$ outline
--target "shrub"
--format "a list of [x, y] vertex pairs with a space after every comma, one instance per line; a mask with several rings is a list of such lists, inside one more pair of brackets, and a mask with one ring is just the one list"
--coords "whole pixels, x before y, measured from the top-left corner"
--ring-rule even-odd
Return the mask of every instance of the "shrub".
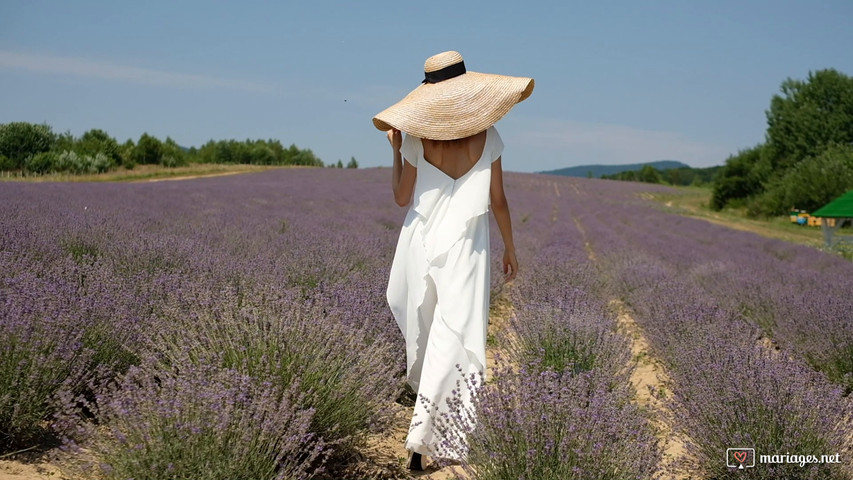
[[236, 369], [260, 381], [280, 385], [300, 384], [302, 405], [315, 411], [311, 423], [311, 431], [344, 451], [361, 443], [369, 432], [386, 425], [390, 418], [385, 406], [396, 398], [402, 389], [402, 383], [397, 375], [397, 363], [390, 345], [372, 341], [367, 333], [327, 317], [318, 309], [294, 306], [277, 313], [235, 306], [234, 310], [214, 313], [209, 317], [196, 313], [176, 318], [169, 315], [167, 306], [156, 328], [157, 337], [151, 339], [152, 353], [164, 359], [163, 369], [169, 370], [187, 361], [206, 362], [214, 358], [220, 361], [223, 368]]
[[16, 166], [13, 161], [6, 156], [0, 153], [0, 171], [15, 170]]
[[91, 447], [100, 458], [99, 470], [105, 479], [122, 479], [155, 480], [164, 478], [245, 479], [305, 479], [309, 472], [318, 473], [325, 456], [323, 441], [309, 431], [313, 411], [302, 409], [297, 384], [290, 388], [274, 383], [258, 381], [238, 371], [209, 365], [184, 364], [170, 373], [133, 367], [118, 385], [98, 397], [94, 411], [106, 428], [97, 433]]
[[449, 437], [438, 454], [447, 457], [468, 453], [462, 468], [475, 480], [511, 480], [524, 479], [551, 480], [594, 479], [605, 480], [648, 479], [654, 476], [662, 451], [648, 420], [640, 408], [630, 401], [631, 393], [625, 384], [615, 389], [611, 388], [608, 375], [595, 370], [578, 375], [560, 374], [550, 370], [534, 371], [499, 368], [494, 382], [478, 388], [474, 380], [469, 379], [466, 383], [474, 392], [474, 410], [462, 410], [457, 397], [450, 403], [461, 410], [461, 414], [441, 416], [437, 428]]
[[107, 372], [95, 360], [98, 351], [85, 341], [86, 332], [92, 325], [92, 318], [84, 315], [70, 299], [77, 297], [76, 287], [60, 282], [41, 279], [29, 274], [19, 274], [14, 277], [0, 280], [0, 290], [5, 298], [3, 315], [0, 315], [0, 451], [30, 446], [53, 434], [56, 426], [49, 423], [57, 408], [57, 400], [64, 394], [81, 393]]
[[102, 153], [95, 154], [94, 156], [83, 155], [72, 151], [64, 151], [58, 154], [52, 152], [48, 152], [34, 158], [32, 167], [27, 168], [36, 173], [64, 172], [74, 174], [90, 174], [103, 173], [109, 170], [115, 166], [114, 160]]
[[11, 169], [15, 170], [24, 168], [26, 159], [36, 154], [50, 150], [55, 140], [55, 136], [50, 126], [32, 124], [25, 122], [13, 122], [0, 125], [0, 154], [8, 158], [11, 162]]
[[90, 162], [88, 166], [88, 173], [104, 173], [112, 169], [115, 165], [114, 159], [103, 153], [97, 153], [94, 157], [90, 157]]
[[[685, 348], [680, 355], [682, 366], [676, 376], [678, 383], [672, 405], [679, 423], [678, 428], [689, 438], [688, 447], [699, 469], [711, 478], [728, 479], [742, 478], [741, 472], [727, 468], [719, 456], [728, 448], [744, 446], [755, 447], [758, 454], [833, 454], [842, 450], [850, 421], [845, 419], [841, 389], [830, 387], [822, 377], [797, 362], [758, 347], [742, 346], [737, 339], [711, 335], [703, 331], [704, 342], [684, 342]], [[770, 480], [780, 478], [826, 480], [849, 478], [840, 471], [841, 465], [817, 464], [802, 466], [798, 464], [776, 464], [750, 470], [748, 478]]]
[[542, 308], [534, 309], [529, 307], [518, 313], [511, 321], [517, 339], [511, 343], [516, 361], [534, 371], [554, 370], [558, 373], [580, 374], [596, 368], [605, 371], [614, 376], [614, 381], [627, 380], [620, 374], [630, 359], [630, 349], [626, 339], [617, 335], [601, 324], [599, 320], [584, 312], [574, 313], [568, 310], [552, 308]]
[[742, 150], [736, 155], [730, 156], [714, 180], [711, 202], [711, 208], [715, 210], [721, 210], [734, 201], [742, 201], [763, 191], [763, 184], [770, 172], [767, 167], [767, 148], [762, 144], [751, 148]]
[[55, 170], [59, 162], [59, 154], [50, 150], [49, 152], [45, 152], [39, 153], [28, 158], [25, 163], [24, 168], [29, 172], [37, 174], [44, 174], [49, 173]]
[[169, 137], [166, 140], [162, 145], [162, 156], [160, 162], [163, 166], [171, 168], [188, 165], [187, 154], [174, 140]]
[[120, 149], [118, 142], [104, 131], [99, 129], [91, 129], [83, 134], [77, 142], [75, 142], [74, 150], [81, 154], [94, 157], [98, 154], [102, 154], [106, 156], [112, 164], [120, 164], [122, 160]]
[[752, 209], [753, 213], [767, 215], [778, 215], [786, 212], [792, 207], [809, 211], [816, 210], [844, 193], [853, 187], [853, 146], [837, 145], [828, 148], [818, 155], [801, 161], [786, 171], [782, 177], [770, 182], [765, 193], [757, 200]]
[[163, 155], [163, 143], [155, 137], [151, 136], [144, 132], [138, 141], [131, 151], [130, 158], [135, 164], [157, 164], [161, 163]]

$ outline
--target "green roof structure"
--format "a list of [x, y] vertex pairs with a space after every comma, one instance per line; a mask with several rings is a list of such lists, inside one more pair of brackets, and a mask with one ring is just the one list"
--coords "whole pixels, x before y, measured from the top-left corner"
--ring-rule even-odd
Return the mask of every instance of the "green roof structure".
[[813, 216], [817, 217], [840, 218], [853, 218], [853, 190], [850, 190], [841, 196], [811, 214]]
[[[853, 236], [844, 236], [836, 235], [840, 228], [846, 224], [853, 224], [853, 190], [851, 190], [811, 214], [812, 216], [825, 218], [821, 222], [822, 229], [826, 246], [832, 248], [842, 243], [853, 243]], [[834, 219], [833, 226], [829, 226], [830, 222], [825, 219]]]

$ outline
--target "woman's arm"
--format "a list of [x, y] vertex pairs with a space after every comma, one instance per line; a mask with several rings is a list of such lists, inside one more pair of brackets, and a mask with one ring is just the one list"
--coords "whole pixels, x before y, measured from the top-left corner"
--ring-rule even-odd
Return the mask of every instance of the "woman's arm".
[[491, 176], [490, 193], [491, 209], [495, 218], [505, 247], [505, 251], [503, 257], [503, 270], [507, 281], [513, 280], [517, 274], [518, 266], [513, 239], [510, 212], [503, 185], [501, 158], [499, 157], [491, 164]]
[[396, 202], [399, 206], [404, 207], [410, 203], [414, 189], [415, 181], [417, 170], [413, 165], [403, 160], [400, 150], [402, 143], [402, 132], [393, 128], [386, 133], [393, 152], [392, 188]]

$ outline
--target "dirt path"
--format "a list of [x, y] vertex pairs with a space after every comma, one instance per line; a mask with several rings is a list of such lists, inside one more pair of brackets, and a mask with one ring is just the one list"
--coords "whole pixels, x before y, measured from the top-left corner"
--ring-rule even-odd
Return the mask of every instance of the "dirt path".
[[246, 173], [250, 173], [252, 172], [236, 171], [231, 172], [212, 173], [204, 174], [200, 174], [169, 177], [164, 177], [136, 180], [135, 180], [130, 183], [146, 183], [168, 181], [188, 180], [192, 179], [214, 177], [227, 176]]
[[631, 342], [632, 357], [637, 363], [630, 380], [636, 392], [635, 402], [645, 407], [651, 412], [655, 426], [659, 429], [659, 437], [663, 442], [664, 457], [659, 467], [660, 476], [659, 480], [676, 480], [689, 477], [683, 467], [686, 454], [685, 441], [671, 428], [674, 422], [673, 413], [659, 397], [658, 392], [667, 391], [670, 380], [660, 361], [653, 356], [650, 346], [641, 329], [630, 314], [630, 310], [620, 300], [614, 299], [609, 303], [617, 313], [617, 326]]
[[[675, 480], [685, 478], [686, 472], [679, 466], [685, 464], [684, 459], [686, 454], [685, 443], [674, 431], [672, 413], [655, 393], [665, 390], [671, 382], [661, 362], [655, 357], [643, 332], [631, 315], [630, 309], [619, 299], [612, 299], [610, 305], [616, 313], [617, 328], [630, 340], [632, 358], [637, 362], [630, 379], [636, 393], [634, 401], [648, 409], [658, 430], [658, 436], [663, 443], [664, 456], [658, 470], [660, 480]], [[572, 219], [582, 238], [589, 262], [597, 263], [597, 257], [580, 219], [573, 215]]]
[[62, 475], [61, 471], [57, 466], [47, 462], [26, 463], [16, 460], [0, 460], [0, 480], [42, 480], [46, 479], [59, 480], [69, 478]]

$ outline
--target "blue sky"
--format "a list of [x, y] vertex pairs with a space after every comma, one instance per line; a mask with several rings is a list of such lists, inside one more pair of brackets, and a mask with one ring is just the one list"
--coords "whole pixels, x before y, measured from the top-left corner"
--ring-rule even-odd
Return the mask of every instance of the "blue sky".
[[312, 150], [328, 163], [356, 157], [362, 167], [391, 165], [390, 149], [383, 135], [372, 126], [371, 117], [403, 96], [420, 82], [425, 58], [445, 50], [460, 50], [469, 70], [532, 77], [537, 81], [533, 96], [515, 107], [497, 126], [505, 142], [504, 169], [516, 171], [537, 171], [589, 163], [612, 164], [674, 159], [697, 167], [722, 164], [728, 155], [763, 141], [768, 103], [786, 77], [805, 79], [810, 71], [831, 67], [853, 76], [853, 0], [798, 1], [555, 1], [427, 2], [319, 1], [151, 1], [147, 2], [4, 0], [0, 5], [0, 124], [13, 121], [46, 122], [57, 131], [79, 135], [91, 128], [102, 128], [122, 142], [146, 132], [163, 139], [168, 135], [184, 146], [198, 146], [210, 139], [274, 138]]

